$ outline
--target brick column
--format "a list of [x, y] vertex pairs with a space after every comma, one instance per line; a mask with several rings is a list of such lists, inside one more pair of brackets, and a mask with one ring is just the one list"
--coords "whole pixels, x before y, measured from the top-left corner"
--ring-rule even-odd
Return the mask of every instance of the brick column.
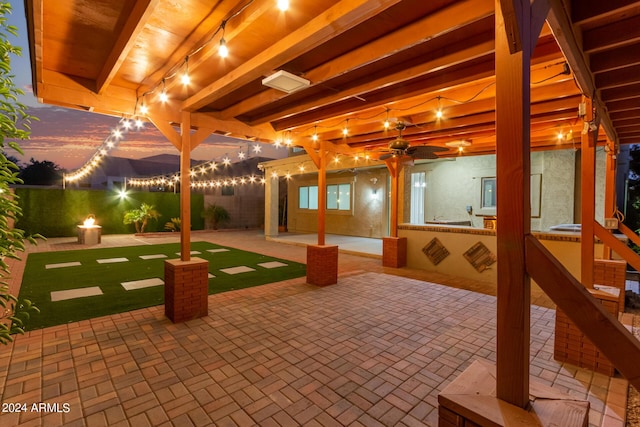
[[179, 259], [165, 261], [165, 314], [172, 322], [177, 323], [208, 315], [208, 261], [200, 258], [193, 258], [188, 261], [183, 261]]
[[398, 268], [406, 266], [407, 260], [407, 237], [383, 237], [383, 267], [389, 267]]
[[335, 284], [337, 283], [338, 261], [338, 246], [314, 245], [307, 245], [307, 283], [320, 286]]

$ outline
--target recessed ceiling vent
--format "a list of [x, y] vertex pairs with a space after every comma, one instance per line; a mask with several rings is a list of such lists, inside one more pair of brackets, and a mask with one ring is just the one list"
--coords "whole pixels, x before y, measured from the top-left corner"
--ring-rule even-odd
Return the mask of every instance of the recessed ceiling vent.
[[311, 82], [308, 80], [283, 70], [281, 70], [267, 77], [262, 80], [262, 84], [269, 87], [288, 93], [292, 93], [296, 91], [309, 86]]

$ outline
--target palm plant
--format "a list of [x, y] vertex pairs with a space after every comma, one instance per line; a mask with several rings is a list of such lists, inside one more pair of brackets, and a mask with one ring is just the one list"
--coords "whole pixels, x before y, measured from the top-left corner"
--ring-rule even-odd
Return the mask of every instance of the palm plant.
[[140, 208], [130, 210], [125, 212], [123, 222], [125, 224], [134, 224], [137, 233], [143, 233], [150, 219], [157, 220], [161, 215], [155, 208], [153, 205], [142, 203]]
[[211, 204], [203, 211], [202, 216], [211, 222], [213, 229], [217, 229], [219, 225], [230, 220], [230, 215], [228, 211], [223, 207], [215, 204]]

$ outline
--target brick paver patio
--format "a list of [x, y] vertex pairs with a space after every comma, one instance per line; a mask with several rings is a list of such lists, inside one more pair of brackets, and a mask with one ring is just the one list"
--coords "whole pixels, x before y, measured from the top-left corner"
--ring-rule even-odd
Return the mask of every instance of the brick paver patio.
[[[4, 412], [0, 414], [0, 426], [36, 425], [53, 426], [244, 426], [437, 425], [437, 394], [475, 359], [495, 361], [495, 296], [384, 273], [379, 260], [340, 254], [340, 277], [337, 286], [317, 287], [306, 284], [304, 278], [209, 296], [209, 316], [180, 324], [171, 324], [161, 306], [31, 332], [0, 350], [0, 388]], [[590, 425], [623, 425], [628, 382], [557, 363], [553, 359], [554, 310], [534, 305], [532, 312], [531, 374], [545, 383], [591, 403]], [[218, 243], [229, 237], [237, 246], [250, 245], [256, 251], [273, 251], [278, 257], [304, 261], [304, 248], [268, 242], [246, 232], [202, 235]], [[107, 245], [130, 244], [131, 236], [107, 238]], [[65, 245], [51, 240], [33, 251], [59, 249]], [[7, 412], [15, 403], [26, 403], [25, 412]], [[35, 406], [42, 411], [32, 411], [32, 404], [41, 402], [50, 406]]]

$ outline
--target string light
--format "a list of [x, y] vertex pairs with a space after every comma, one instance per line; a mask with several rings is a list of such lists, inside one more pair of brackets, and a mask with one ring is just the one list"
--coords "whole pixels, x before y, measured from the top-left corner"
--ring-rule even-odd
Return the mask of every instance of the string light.
[[102, 144], [83, 166], [71, 173], [64, 175], [64, 180], [68, 182], [73, 182], [81, 179], [91, 174], [95, 168], [97, 168], [112, 149], [116, 147], [117, 143], [122, 140], [131, 127], [128, 119], [123, 118], [118, 123], [115, 129], [111, 130], [108, 136], [104, 139]]
[[345, 127], [344, 127], [342, 132], [344, 137], [348, 136], [348, 125], [349, 119], [346, 119]]
[[189, 56], [187, 56], [186, 55], [184, 65], [185, 63], [185, 70], [183, 74], [182, 73], [181, 81], [184, 86], [188, 86], [190, 83], [189, 69], [188, 62]]
[[160, 100], [162, 103], [166, 103], [168, 100], [169, 98], [166, 89], [165, 79], [163, 77], [162, 82], [162, 91], [160, 95]]
[[277, 0], [277, 6], [281, 11], [285, 11], [288, 9], [289, 5], [289, 0]]
[[386, 112], [386, 116], [385, 120], [383, 124], [385, 130], [387, 130], [390, 128], [389, 115], [389, 111], [390, 111], [387, 107]]
[[437, 98], [437, 103], [436, 117], [437, 119], [441, 119], [443, 117], [443, 113], [440, 102], [441, 98], [439, 95]]
[[224, 37], [226, 24], [227, 20], [223, 21], [222, 22], [221, 26], [222, 34], [219, 44], [218, 53], [220, 57], [224, 58], [228, 57], [229, 51]]

